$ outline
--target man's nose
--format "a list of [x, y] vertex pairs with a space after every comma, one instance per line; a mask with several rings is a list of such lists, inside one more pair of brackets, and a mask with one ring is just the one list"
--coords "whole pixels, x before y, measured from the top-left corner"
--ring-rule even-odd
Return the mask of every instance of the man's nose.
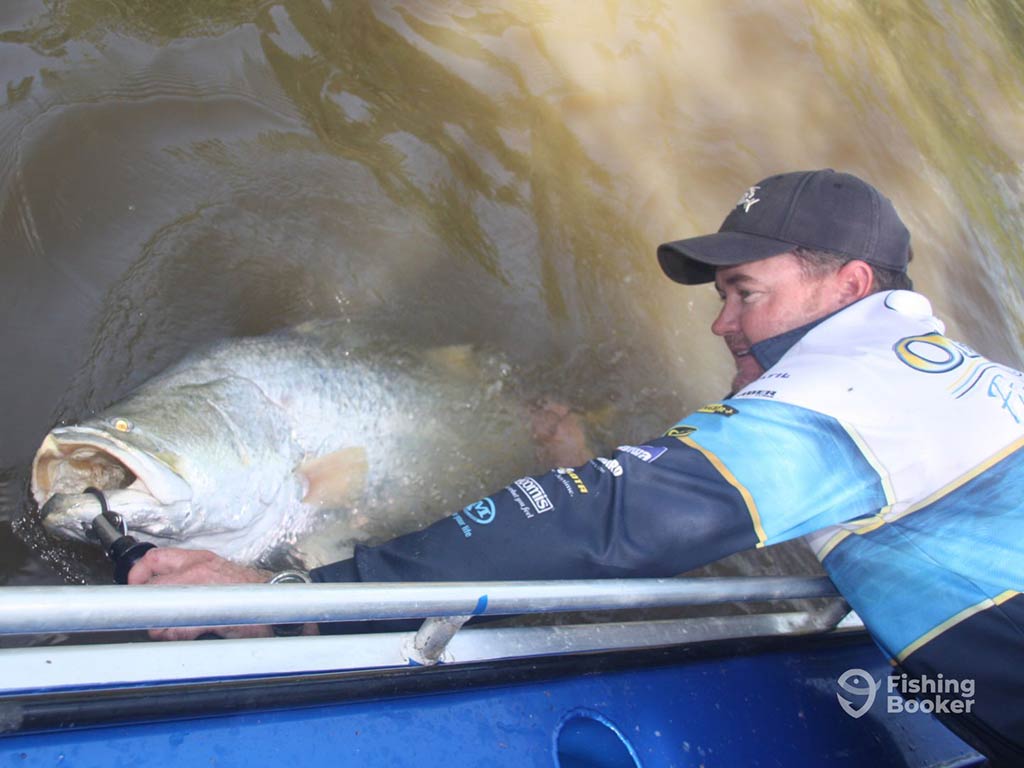
[[712, 333], [719, 336], [725, 336], [726, 334], [733, 333], [739, 330], [738, 318], [739, 314], [730, 301], [724, 301], [718, 315], [711, 326]]

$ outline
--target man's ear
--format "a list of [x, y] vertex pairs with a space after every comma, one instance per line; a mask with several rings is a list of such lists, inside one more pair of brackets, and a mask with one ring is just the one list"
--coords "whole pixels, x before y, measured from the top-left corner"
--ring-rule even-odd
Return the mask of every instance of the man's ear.
[[855, 259], [842, 266], [837, 273], [839, 280], [838, 284], [839, 298], [843, 307], [851, 304], [870, 294], [873, 290], [874, 274], [870, 265], [863, 261]]

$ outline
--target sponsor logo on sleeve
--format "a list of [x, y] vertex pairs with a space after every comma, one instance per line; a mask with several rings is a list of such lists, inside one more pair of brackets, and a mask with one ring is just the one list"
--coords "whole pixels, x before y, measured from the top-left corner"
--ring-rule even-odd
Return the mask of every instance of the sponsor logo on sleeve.
[[541, 514], [554, 508], [549, 498], [544, 490], [536, 480], [530, 477], [524, 477], [514, 482], [514, 485], [522, 491], [538, 514]]
[[572, 482], [580, 493], [585, 494], [589, 493], [589, 490], [578, 474], [571, 468], [558, 468], [554, 471], [559, 475], [559, 479], [563, 481], [563, 484], [571, 495], [575, 495], [572, 486], [562, 478], [568, 477]]
[[496, 510], [493, 500], [488, 497], [466, 506], [459, 512], [455, 513], [451, 516], [467, 539], [473, 536], [472, 527], [467, 520], [482, 525], [490, 524], [495, 518]]
[[472, 529], [462, 516], [461, 512], [457, 513], [454, 513], [451, 517], [459, 527], [465, 537], [468, 538], [472, 537]]
[[631, 455], [646, 463], [652, 463], [663, 454], [667, 451], [667, 448], [661, 446], [657, 447], [646, 445], [640, 446], [618, 446], [617, 450]]
[[615, 477], [620, 477], [623, 473], [622, 465], [616, 459], [609, 459], [601, 457], [598, 457], [591, 463], [598, 462], [594, 465], [603, 471], [608, 471]]
[[673, 437], [680, 439], [684, 438], [697, 431], [697, 427], [680, 424], [675, 426], [667, 431], [664, 436], [667, 437]]
[[514, 485], [510, 485], [505, 489], [520, 510], [527, 519], [531, 519], [535, 516], [534, 513], [528, 504], [524, 501]]
[[462, 511], [470, 520], [479, 524], [484, 525], [491, 523], [495, 519], [496, 513], [495, 504], [491, 498], [487, 497], [465, 507]]
[[696, 413], [715, 414], [727, 417], [731, 417], [739, 412], [736, 408], [719, 403], [702, 406]]

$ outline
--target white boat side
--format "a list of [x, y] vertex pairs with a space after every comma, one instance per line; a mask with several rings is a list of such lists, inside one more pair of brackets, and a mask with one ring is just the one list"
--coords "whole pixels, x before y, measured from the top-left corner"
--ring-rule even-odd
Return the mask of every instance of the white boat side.
[[320, 636], [156, 643], [148, 642], [41, 646], [0, 650], [0, 694], [11, 694], [278, 675], [394, 668], [437, 663], [452, 664], [586, 652], [648, 648], [724, 639], [813, 633], [832, 630], [842, 618], [845, 627], [861, 626], [842, 601], [830, 599], [820, 611], [793, 611], [682, 619], [629, 621], [547, 626], [460, 626], [468, 616], [647, 608], [814, 597], [837, 597], [828, 579], [771, 577], [424, 584], [324, 584], [157, 587], [94, 586], [0, 588], [0, 634], [55, 633], [159, 627], [337, 621], [406, 618], [426, 618], [419, 631]]

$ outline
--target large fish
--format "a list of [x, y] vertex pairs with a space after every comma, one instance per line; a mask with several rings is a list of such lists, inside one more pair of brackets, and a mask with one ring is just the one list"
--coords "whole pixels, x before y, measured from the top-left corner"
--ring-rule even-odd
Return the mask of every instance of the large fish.
[[107, 410], [79, 424], [54, 428], [45, 438], [32, 463], [32, 493], [44, 510], [44, 526], [53, 535], [83, 540], [99, 508], [96, 497], [82, 492], [91, 485], [105, 491], [110, 508], [123, 516], [133, 535], [157, 544], [207, 548], [241, 562], [257, 563], [285, 552], [289, 560], [309, 566], [348, 555], [356, 542], [382, 540], [420, 527], [499, 487], [513, 477], [545, 469], [536, 458], [527, 411], [510, 392], [509, 368], [499, 358], [458, 346], [424, 353], [383, 342], [357, 342], [350, 325], [342, 321], [306, 325], [263, 337], [227, 340], [168, 369]]

